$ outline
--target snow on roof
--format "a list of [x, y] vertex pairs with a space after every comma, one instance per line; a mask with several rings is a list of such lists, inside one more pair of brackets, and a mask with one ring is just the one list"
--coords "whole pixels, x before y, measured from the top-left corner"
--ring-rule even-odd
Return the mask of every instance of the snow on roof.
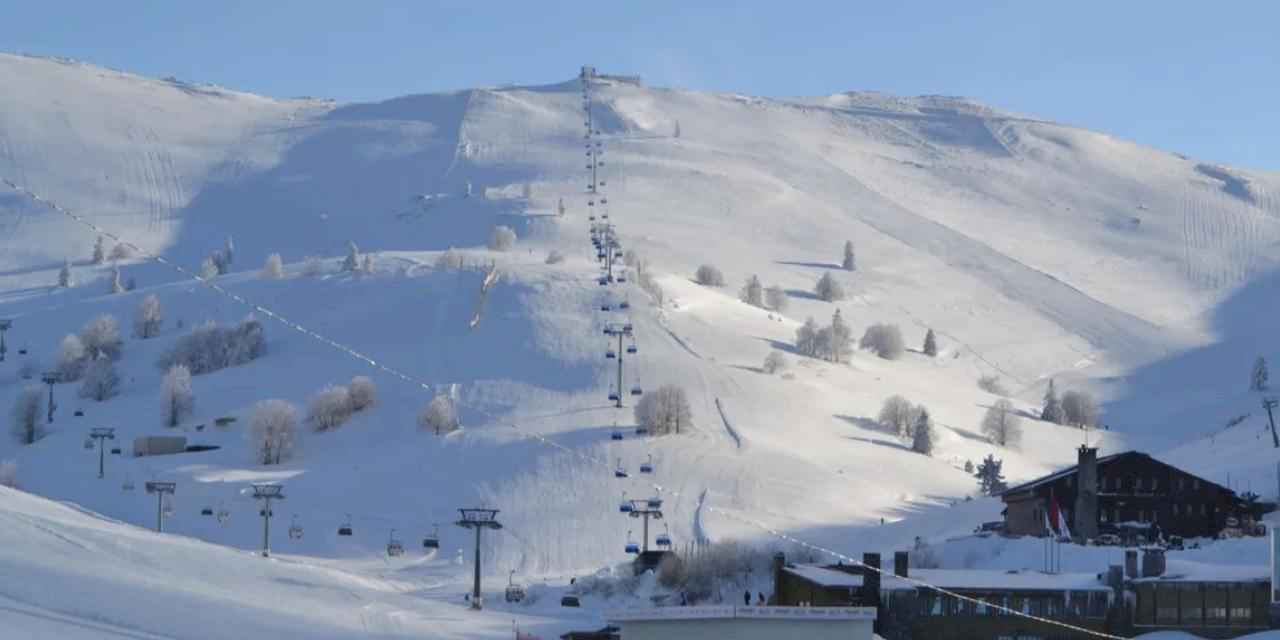
[[[1050, 574], [1025, 569], [1016, 571], [974, 570], [912, 569], [908, 577], [948, 590], [994, 590], [1049, 591], [1082, 590], [1109, 591], [1109, 587], [1101, 582], [1097, 574], [1089, 573], [1068, 573]], [[893, 590], [916, 589], [921, 585], [893, 576], [885, 575], [882, 580], [882, 589]]]
[[634, 608], [605, 611], [605, 621], [613, 622], [704, 619], [730, 619], [737, 618], [803, 620], [875, 620], [877, 610], [873, 607], [797, 607], [775, 606], [758, 607], [748, 606], [683, 606], [677, 607]]
[[[1054, 481], [1076, 472], [1079, 464], [1075, 464], [1053, 473], [1024, 483], [1010, 488], [1004, 491], [1001, 495], [1002, 496], [1029, 489]], [[1134, 451], [1126, 452], [1104, 456], [1097, 459], [1096, 463], [1100, 465], [1122, 456], [1134, 453], [1141, 455], [1147, 455]]]
[[808, 565], [788, 565], [783, 570], [823, 587], [843, 587], [858, 588], [862, 586], [863, 582], [862, 576], [820, 566]]
[[1164, 575], [1154, 577], [1133, 579], [1134, 583], [1155, 582], [1265, 582], [1270, 580], [1268, 565], [1263, 564], [1236, 565], [1228, 564], [1213, 564], [1184, 561], [1171, 562]]

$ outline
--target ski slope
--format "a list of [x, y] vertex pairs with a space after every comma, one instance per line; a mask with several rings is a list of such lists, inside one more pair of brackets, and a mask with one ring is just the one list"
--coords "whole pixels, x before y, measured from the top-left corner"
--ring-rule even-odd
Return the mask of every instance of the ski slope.
[[[267, 317], [265, 358], [195, 379], [196, 415], [178, 428], [193, 442], [222, 447], [205, 453], [139, 459], [108, 456], [106, 479], [96, 479], [96, 453], [81, 448], [88, 427], [114, 426], [125, 447], [137, 436], [160, 434], [158, 358], [185, 330], [207, 320], [234, 324], [251, 309], [139, 256], [119, 263], [138, 290], [107, 296], [108, 266], [87, 263], [96, 233], [10, 188], [0, 189], [0, 317], [14, 317], [9, 362], [0, 365], [0, 403], [8, 408], [24, 383], [16, 373], [26, 359], [49, 365], [60, 338], [104, 311], [128, 326], [144, 295], [159, 296], [167, 322], [154, 340], [125, 340], [122, 395], [102, 404], [76, 398], [74, 384], [55, 388], [60, 408], [48, 437], [29, 447], [0, 441], [0, 459], [14, 459], [22, 488], [138, 526], [151, 526], [156, 503], [139, 489], [148, 478], [179, 482], [169, 531], [243, 552], [260, 543], [256, 506], [239, 493], [250, 481], [283, 481], [290, 498], [277, 509], [273, 545], [302, 562], [360, 574], [395, 530], [410, 546], [441, 522], [443, 561], [468, 544], [454, 510], [481, 502], [500, 509], [507, 529], [487, 541], [486, 576], [555, 583], [625, 561], [622, 546], [635, 522], [616, 514], [620, 497], [648, 497], [659, 484], [676, 546], [698, 539], [767, 539], [763, 526], [843, 549], [907, 547], [915, 538], [960, 535], [993, 516], [989, 505], [956, 518], [952, 505], [977, 490], [962, 466], [994, 452], [1013, 482], [1072, 463], [1085, 433], [1028, 419], [1020, 449], [997, 448], [980, 433], [981, 415], [998, 398], [976, 387], [980, 375], [999, 375], [1019, 408], [1034, 412], [1047, 381], [1100, 394], [1110, 430], [1087, 434], [1108, 453], [1136, 447], [1219, 481], [1274, 496], [1275, 450], [1257, 446], [1265, 416], [1246, 387], [1253, 358], [1277, 356], [1266, 319], [1272, 313], [1280, 175], [1212, 166], [1107, 136], [950, 97], [901, 98], [872, 93], [779, 99], [656, 88], [606, 78], [593, 82], [593, 118], [603, 135], [609, 212], [625, 247], [641, 254], [667, 295], [660, 306], [634, 286], [598, 287], [584, 195], [580, 82], [407, 96], [371, 104], [267, 98], [211, 86], [143, 78], [72, 61], [0, 55], [0, 110], [0, 180], [9, 180], [188, 270], [234, 237], [233, 271], [215, 283], [404, 375], [399, 378]], [[268, 397], [304, 405], [312, 392], [368, 374], [379, 384], [379, 402], [333, 433], [304, 433], [297, 456], [278, 467], [256, 465], [243, 434], [251, 405]], [[611, 409], [603, 322], [625, 318], [634, 323], [639, 353], [627, 361], [627, 386], [682, 385], [690, 394], [694, 429], [678, 437], [635, 439], [631, 411]], [[825, 323], [837, 307], [858, 336], [873, 322], [898, 323], [911, 350], [895, 362], [861, 351], [840, 365], [791, 354], [796, 329], [809, 315]], [[873, 422], [882, 402], [895, 393], [930, 407], [939, 435], [934, 457], [918, 456]], [[416, 429], [415, 415], [441, 388], [457, 389], [465, 429], [442, 439]], [[790, 307], [780, 315], [741, 303], [736, 290], [752, 274], [789, 291]], [[815, 279], [830, 270], [851, 294], [834, 305], [810, 294]], [[370, 275], [337, 272], [349, 240], [374, 257]], [[520, 239], [510, 252], [482, 248], [498, 223], [513, 227]], [[689, 279], [703, 262], [720, 267], [729, 286], [709, 289]], [[457, 596], [471, 568], [445, 563], [432, 570]], [[285, 257], [286, 278], [262, 281], [256, 274], [269, 252]], [[759, 365], [773, 348], [789, 353], [785, 375], [765, 375]], [[457, 246], [475, 268], [438, 269], [436, 259]], [[927, 358], [916, 349], [929, 327], [940, 337], [940, 356]], [[858, 270], [837, 269], [844, 240], [856, 244]], [[77, 287], [53, 288], [62, 260], [71, 260]], [[607, 296], [632, 302], [629, 314], [599, 311]], [[301, 541], [283, 536], [293, 516], [308, 532]], [[199, 514], [204, 506], [232, 513], [225, 524]], [[651, 479], [633, 473], [651, 455], [658, 469]], [[341, 539], [334, 532], [349, 517], [357, 535]], [[322, 259], [321, 274], [306, 274], [309, 255]], [[551, 249], [568, 256], [563, 264], [543, 264]], [[62, 610], [17, 599], [49, 617]], [[611, 477], [619, 458], [633, 478]]]

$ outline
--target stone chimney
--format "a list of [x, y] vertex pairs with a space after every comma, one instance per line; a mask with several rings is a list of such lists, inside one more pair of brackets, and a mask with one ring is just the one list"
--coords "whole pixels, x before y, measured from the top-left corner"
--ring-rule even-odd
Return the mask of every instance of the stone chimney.
[[896, 551], [894, 555], [894, 575], [902, 577], [909, 577], [909, 553], [906, 551]]
[[1074, 535], [1080, 539], [1092, 539], [1098, 537], [1098, 506], [1097, 491], [1098, 487], [1097, 464], [1097, 448], [1082, 446], [1078, 450], [1078, 465], [1076, 477], [1076, 497], [1072, 525]]

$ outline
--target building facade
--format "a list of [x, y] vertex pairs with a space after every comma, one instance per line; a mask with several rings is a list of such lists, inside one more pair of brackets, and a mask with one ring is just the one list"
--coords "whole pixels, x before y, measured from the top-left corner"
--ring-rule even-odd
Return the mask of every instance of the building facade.
[[807, 640], [872, 640], [876, 609], [866, 607], [850, 607], [701, 606], [697, 607], [672, 607], [629, 609], [606, 612], [605, 618], [609, 623], [620, 627], [621, 640], [775, 640], [782, 638], [803, 638]]

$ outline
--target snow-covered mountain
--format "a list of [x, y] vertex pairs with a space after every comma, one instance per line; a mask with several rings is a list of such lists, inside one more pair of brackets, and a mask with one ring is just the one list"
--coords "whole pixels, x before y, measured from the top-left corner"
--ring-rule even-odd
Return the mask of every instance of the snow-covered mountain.
[[[593, 116], [604, 140], [608, 209], [625, 247], [641, 255], [667, 294], [661, 306], [631, 284], [611, 295], [629, 299], [638, 346], [625, 386], [681, 385], [690, 393], [695, 429], [678, 437], [612, 442], [609, 433], [633, 418], [605, 402], [612, 376], [600, 327], [608, 319], [588, 239], [580, 82], [408, 96], [373, 104], [266, 98], [205, 85], [142, 78], [71, 61], [0, 54], [0, 176], [102, 227], [191, 270], [232, 236], [236, 261], [216, 283], [409, 376], [401, 379], [267, 318], [268, 356], [248, 364], [195, 378], [196, 417], [183, 427], [191, 440], [223, 447], [217, 451], [161, 458], [111, 458], [103, 482], [81, 440], [90, 426], [115, 426], [123, 440], [160, 432], [158, 358], [187, 327], [206, 320], [236, 322], [250, 310], [159, 265], [136, 258], [120, 262], [137, 291], [107, 295], [108, 266], [87, 263], [97, 235], [80, 223], [7, 187], [0, 190], [0, 316], [15, 317], [9, 360], [0, 366], [0, 404], [12, 405], [25, 359], [50, 364], [60, 338], [105, 311], [127, 323], [145, 294], [160, 297], [167, 321], [159, 338], [125, 342], [122, 395], [103, 404], [77, 399], [72, 384], [56, 388], [61, 408], [47, 438], [27, 448], [5, 439], [0, 457], [16, 459], [23, 487], [144, 527], [152, 521], [154, 501], [120, 489], [124, 479], [172, 478], [180, 483], [172, 531], [251, 549], [260, 523], [239, 491], [250, 480], [283, 479], [290, 495], [282, 508], [315, 534], [278, 544], [293, 553], [357, 559], [381, 548], [391, 528], [412, 539], [477, 500], [502, 508], [508, 530], [493, 538], [494, 572], [555, 575], [619, 562], [631, 520], [615, 515], [620, 494], [648, 495], [647, 481], [615, 479], [599, 460], [631, 467], [653, 455], [676, 544], [693, 539], [765, 536], [729, 513], [845, 548], [869, 527], [927, 514], [976, 490], [962, 464], [995, 452], [1014, 481], [1073, 461], [1082, 432], [1027, 419], [1020, 449], [997, 448], [979, 432], [982, 415], [998, 397], [976, 387], [979, 376], [998, 375], [1021, 408], [1034, 411], [1047, 381], [1100, 394], [1108, 430], [1088, 434], [1107, 451], [1139, 447], [1233, 485], [1273, 495], [1276, 456], [1248, 373], [1256, 356], [1277, 356], [1267, 319], [1275, 308], [1275, 247], [1280, 235], [1280, 175], [1206, 164], [1100, 134], [948, 97], [905, 98], [853, 92], [815, 98], [773, 99], [649, 87], [621, 79], [595, 79]], [[251, 404], [275, 396], [304, 406], [310, 393], [367, 374], [379, 383], [379, 402], [335, 432], [304, 435], [298, 456], [280, 467], [256, 465], [243, 439]], [[861, 351], [840, 365], [794, 356], [785, 376], [759, 371], [771, 349], [790, 350], [798, 325], [810, 315], [825, 323], [837, 307], [858, 337], [871, 323], [898, 323], [913, 350], [894, 362]], [[873, 423], [882, 401], [894, 393], [928, 406], [940, 429], [934, 457], [919, 456]], [[414, 417], [432, 394], [417, 383], [456, 384], [466, 429], [443, 439], [417, 430]], [[752, 274], [789, 291], [790, 307], [779, 315], [738, 302], [737, 289]], [[502, 274], [480, 305], [481, 271], [435, 269], [438, 254], [451, 246]], [[963, 522], [925, 515], [920, 529], [900, 528], [901, 539], [966, 530], [998, 509], [989, 505]], [[349, 240], [373, 255], [374, 273], [360, 277], [335, 271]], [[833, 305], [808, 293], [824, 271], [838, 278], [852, 295]], [[482, 248], [494, 224], [512, 225], [520, 239], [510, 252]], [[690, 280], [703, 262], [721, 268], [729, 286], [709, 289]], [[283, 280], [258, 280], [256, 272], [273, 251], [289, 263]], [[930, 327], [940, 336], [938, 358], [914, 350]], [[857, 271], [838, 269], [844, 240], [856, 244]], [[226, 525], [198, 515], [205, 505], [237, 513]], [[63, 260], [72, 260], [73, 289], [54, 288]], [[464, 532], [443, 526], [448, 553], [465, 544]], [[228, 428], [193, 429], [223, 415], [240, 418]], [[359, 535], [338, 539], [334, 529], [349, 516]], [[322, 274], [304, 275], [307, 256], [324, 258]], [[568, 256], [561, 264], [543, 264], [552, 249]]]

